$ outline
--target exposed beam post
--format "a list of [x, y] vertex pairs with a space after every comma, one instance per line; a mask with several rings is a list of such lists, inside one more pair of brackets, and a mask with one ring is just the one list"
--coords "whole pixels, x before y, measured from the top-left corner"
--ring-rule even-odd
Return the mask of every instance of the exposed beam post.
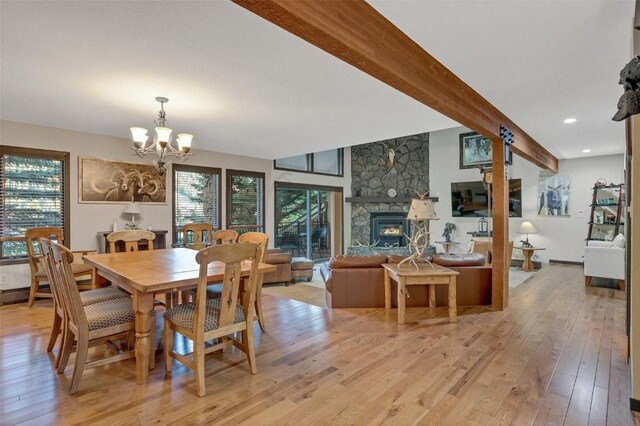
[[502, 310], [508, 308], [509, 274], [509, 266], [510, 262], [509, 255], [508, 200], [508, 185], [505, 162], [505, 143], [503, 139], [496, 138], [492, 140], [493, 203], [492, 246], [492, 307], [497, 310]]

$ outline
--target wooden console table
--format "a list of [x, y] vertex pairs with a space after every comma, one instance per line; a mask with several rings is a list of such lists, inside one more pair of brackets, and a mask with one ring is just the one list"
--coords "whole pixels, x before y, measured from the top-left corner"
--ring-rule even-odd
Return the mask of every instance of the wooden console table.
[[419, 270], [412, 266], [403, 266], [399, 268], [397, 264], [382, 264], [385, 271], [385, 309], [391, 309], [391, 280], [398, 282], [398, 324], [405, 324], [406, 296], [406, 287], [413, 285], [427, 285], [429, 289], [429, 307], [436, 307], [435, 285], [448, 285], [448, 294], [449, 322], [453, 323], [457, 321], [456, 284], [456, 277], [460, 273], [438, 265], [419, 264]]
[[[166, 249], [166, 234], [169, 232], [166, 230], [151, 230], [156, 236], [153, 242], [154, 249]], [[109, 245], [106, 240], [106, 237], [113, 231], [101, 231], [97, 233], [99, 241], [99, 249], [100, 253], [109, 253]], [[141, 250], [146, 250], [146, 241], [142, 240], [139, 245]]]

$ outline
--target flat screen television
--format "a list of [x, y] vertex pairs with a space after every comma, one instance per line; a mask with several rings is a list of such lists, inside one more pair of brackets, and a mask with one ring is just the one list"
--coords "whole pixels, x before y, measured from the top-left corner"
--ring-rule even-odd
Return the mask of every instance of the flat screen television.
[[[463, 182], [451, 183], [452, 216], [457, 217], [487, 217], [489, 213], [488, 208], [488, 193], [482, 181], [473, 181], [469, 182]], [[521, 179], [511, 179], [509, 182], [509, 217], [522, 217], [521, 188]]]

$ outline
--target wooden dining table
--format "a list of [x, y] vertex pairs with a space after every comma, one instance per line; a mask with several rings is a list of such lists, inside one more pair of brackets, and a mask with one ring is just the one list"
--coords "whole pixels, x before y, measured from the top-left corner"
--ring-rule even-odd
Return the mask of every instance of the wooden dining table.
[[[154, 293], [164, 293], [197, 287], [199, 276], [199, 265], [196, 261], [196, 251], [187, 248], [167, 249], [117, 253], [91, 254], [83, 256], [84, 261], [94, 267], [96, 274], [110, 281], [114, 285], [131, 293], [135, 315], [135, 352], [137, 376], [137, 383], [142, 384], [148, 381], [150, 356], [152, 349], [151, 327], [153, 319], [152, 312], [154, 305]], [[221, 282], [224, 275], [224, 265], [219, 262], [211, 262], [208, 271], [208, 282]], [[258, 269], [259, 274], [275, 271], [277, 267], [260, 262]], [[242, 276], [248, 276], [251, 265], [250, 261], [245, 261], [242, 266]]]

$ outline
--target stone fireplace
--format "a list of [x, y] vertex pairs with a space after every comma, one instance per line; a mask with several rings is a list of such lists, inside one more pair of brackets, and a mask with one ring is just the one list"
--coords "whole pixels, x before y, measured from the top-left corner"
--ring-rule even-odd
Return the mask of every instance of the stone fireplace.
[[406, 218], [412, 198], [417, 196], [416, 192], [429, 192], [429, 133], [422, 133], [413, 135], [354, 146], [351, 149], [352, 183], [351, 188], [352, 196], [346, 199], [352, 206], [351, 229], [351, 246], [367, 245], [379, 240], [378, 246], [401, 244], [401, 248], [406, 246], [406, 239], [403, 234], [410, 235], [410, 223]]
[[369, 244], [373, 245], [377, 241], [377, 246], [388, 247], [402, 247], [407, 245], [407, 240], [405, 234], [410, 236], [410, 221], [407, 221], [405, 213], [385, 212], [370, 212], [370, 239]]

